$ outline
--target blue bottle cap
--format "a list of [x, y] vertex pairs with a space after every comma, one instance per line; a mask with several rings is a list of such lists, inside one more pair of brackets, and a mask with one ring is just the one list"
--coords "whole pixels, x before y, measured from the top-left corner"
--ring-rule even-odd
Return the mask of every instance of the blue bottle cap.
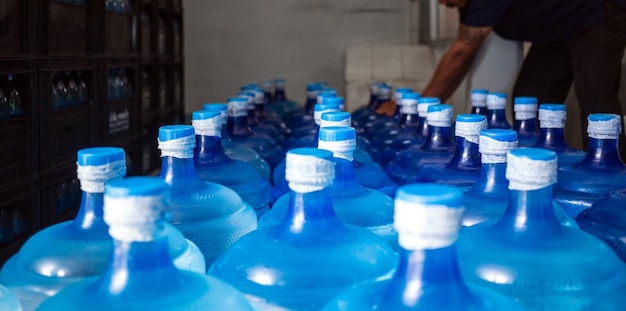
[[308, 83], [306, 89], [307, 87], [307, 92], [310, 92], [319, 91], [323, 88], [317, 83]]
[[435, 97], [422, 97], [418, 98], [418, 104], [440, 104], [440, 99]]
[[273, 81], [277, 84], [283, 84], [285, 83], [285, 79], [281, 78], [278, 78]]
[[321, 119], [325, 121], [341, 121], [346, 120], [351, 118], [351, 117], [350, 113], [341, 111], [342, 112], [328, 112], [324, 113], [321, 115]]
[[226, 112], [228, 108], [226, 103], [207, 103], [203, 105], [203, 109], [209, 111], [215, 111]]
[[410, 88], [406, 87], [398, 87], [400, 88], [396, 88], [395, 92], [397, 93], [401, 93], [405, 94], [407, 93], [411, 93], [414, 91]]
[[476, 123], [486, 121], [486, 116], [477, 114], [458, 114], [456, 118], [456, 122]]
[[119, 198], [133, 196], [156, 196], [165, 194], [168, 190], [168, 185], [163, 179], [156, 177], [138, 176], [136, 177], [129, 177], [124, 179], [112, 180], [105, 187], [105, 194], [110, 197]]
[[621, 133], [622, 125], [622, 117], [616, 114], [604, 113], [595, 113], [588, 116], [588, 123], [587, 130], [589, 138], [602, 139], [617, 139]]
[[514, 105], [537, 105], [538, 101], [539, 100], [535, 97], [522, 96], [520, 97], [515, 97], [514, 100]]
[[609, 121], [613, 121], [620, 118], [620, 116], [616, 114], [604, 113], [593, 113], [595, 114], [590, 114], [588, 117], [588, 121], [595, 122]]
[[402, 95], [402, 99], [406, 99], [419, 100], [421, 96], [421, 94], [420, 93], [416, 93], [410, 92], [412, 93], [405, 93]]
[[432, 105], [428, 107], [428, 113], [437, 112], [448, 110], [452, 111], [451, 110], [453, 109], [451, 105], [445, 104], [440, 104], [438, 105]]
[[200, 111], [194, 111], [192, 114], [192, 120], [206, 120], [219, 117], [222, 115], [220, 111], [212, 111], [202, 110]]
[[337, 93], [337, 89], [333, 87], [328, 87], [326, 86], [322, 88], [322, 91], [335, 93], [335, 94]]
[[251, 90], [258, 87], [259, 86], [255, 83], [250, 83], [248, 84], [247, 84], [241, 87], [240, 90], [243, 91]]
[[548, 103], [544, 103], [546, 104], [541, 104], [539, 107], [540, 110], [557, 111], [566, 111], [566, 107], [564, 104]]
[[489, 93], [488, 90], [482, 89], [473, 89], [472, 91], [471, 89], [471, 94], [483, 94], [485, 95]]
[[515, 130], [503, 129], [485, 129], [480, 132], [480, 136], [488, 137], [494, 140], [504, 142], [515, 142], [518, 140], [518, 136], [516, 131]]
[[547, 187], [557, 182], [557, 156], [555, 152], [547, 149], [535, 148], [519, 148], [511, 150], [507, 153], [507, 158], [506, 177], [509, 181], [509, 189], [513, 190], [528, 191], [536, 190]]
[[321, 104], [322, 106], [327, 105], [334, 105], [338, 107], [339, 109], [344, 103], [344, 99], [341, 97], [324, 97]]
[[168, 125], [164, 126], [161, 126], [159, 130], [159, 140], [162, 142], [190, 136], [195, 136], [194, 128], [190, 125]]
[[320, 128], [319, 135], [319, 140], [324, 141], [343, 141], [347, 140], [356, 139], [356, 132], [354, 128], [350, 127], [336, 127], [328, 127]]
[[255, 97], [255, 93], [251, 91], [242, 91], [244, 92], [240, 92], [236, 95], [240, 96], [249, 97], [249, 98], [253, 98]]
[[232, 97], [228, 98], [227, 102], [247, 102], [249, 101], [248, 98], [242, 97], [236, 96], [238, 97]]
[[487, 94], [490, 95], [501, 98], [505, 98], [507, 97], [506, 93], [502, 92], [491, 92]]
[[463, 208], [464, 202], [463, 192], [455, 187], [445, 185], [431, 184], [426, 183], [424, 184], [410, 184], [399, 187], [396, 193], [396, 200], [400, 200], [421, 205], [430, 206], [446, 206], [446, 207], [459, 209]]
[[547, 149], [539, 148], [517, 148], [509, 152], [510, 155], [519, 158], [523, 158], [534, 161], [550, 161], [554, 160], [558, 157], [555, 152]]
[[315, 83], [321, 86], [322, 87], [328, 86], [328, 82], [326, 81], [316, 81]]
[[124, 149], [116, 147], [96, 147], [92, 148], [88, 148], [82, 149], [77, 152], [77, 164], [80, 166], [97, 166], [109, 164], [113, 162], [120, 161], [125, 161], [125, 154]]

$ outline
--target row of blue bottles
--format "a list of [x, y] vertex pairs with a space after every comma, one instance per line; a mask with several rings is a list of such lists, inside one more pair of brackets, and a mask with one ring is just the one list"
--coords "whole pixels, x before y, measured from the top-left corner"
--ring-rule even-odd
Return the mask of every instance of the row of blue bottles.
[[132, 2], [129, 0], [106, 0], [106, 10], [119, 13], [124, 13], [129, 14], [133, 13], [133, 9]]
[[86, 78], [82, 76], [82, 71], [73, 72], [67, 71], [63, 73], [58, 72], [53, 75], [52, 82], [52, 105], [53, 109], [57, 109], [86, 104], [89, 102], [89, 88], [87, 84]]
[[239, 238], [256, 229], [257, 225], [257, 217], [253, 208], [242, 200], [236, 192], [229, 188], [213, 183], [202, 181], [196, 171], [194, 160], [194, 150], [196, 146], [196, 135], [192, 126], [184, 125], [172, 125], [160, 127], [158, 141], [162, 159], [162, 165], [159, 175], [170, 187], [169, 209], [171, 216], [170, 223], [182, 232], [184, 236], [196, 244], [204, 256], [208, 267], [220, 255], [224, 252]]
[[291, 137], [286, 146], [287, 149], [291, 149], [301, 147], [309, 147], [316, 142], [317, 135], [321, 124], [321, 115], [328, 112], [340, 112], [340, 106], [344, 100], [343, 98], [328, 94], [329, 96], [318, 97], [318, 101], [322, 101], [318, 104], [314, 105], [314, 112], [313, 117], [314, 123], [310, 123], [306, 125], [295, 128], [292, 130]]
[[226, 154], [222, 145], [221, 134], [222, 123], [220, 111], [197, 111], [192, 113], [192, 123], [196, 137], [196, 147], [194, 150], [194, 161], [197, 173], [202, 180], [222, 185], [230, 188], [236, 192], [246, 202], [255, 210], [259, 217], [269, 209], [271, 186], [268, 180], [263, 178], [257, 170], [247, 163], [229, 158]]
[[418, 114], [418, 101], [421, 96], [419, 93], [404, 93], [401, 100], [396, 100], [396, 104], [399, 112], [399, 120], [394, 125], [381, 130], [375, 134], [375, 135], [372, 139], [372, 144], [381, 151], [389, 147], [394, 140], [402, 137], [413, 136], [419, 123]]
[[536, 123], [537, 117], [538, 103], [536, 97], [516, 97], [514, 100], [514, 106], [515, 122], [514, 129], [518, 132], [519, 144], [520, 147], [531, 147], [535, 145], [540, 135], [538, 130], [537, 121]]
[[488, 93], [486, 97], [487, 107], [487, 118], [488, 128], [511, 129], [512, 127], [508, 122], [506, 118], [506, 112], [507, 98], [506, 93]]
[[556, 187], [555, 198], [572, 217], [576, 217], [582, 210], [590, 207], [594, 202], [599, 200], [613, 190], [626, 188], [626, 166], [620, 156], [618, 146], [618, 139], [622, 131], [622, 117], [614, 114], [590, 114], [588, 118], [588, 125], [587, 129], [590, 143], [586, 156], [579, 162], [559, 167], [559, 181]]
[[557, 155], [548, 149], [520, 148], [509, 151], [507, 157], [506, 177], [509, 182], [510, 195], [506, 210], [500, 219], [475, 225], [462, 230], [457, 244], [461, 273], [468, 282], [497, 290], [523, 304], [530, 310], [618, 310], [623, 308], [626, 285], [626, 267], [609, 247], [598, 239], [574, 226], [567, 226], [558, 220], [552, 198], [552, 186], [557, 180]]
[[396, 88], [395, 93], [395, 110], [393, 116], [381, 115], [377, 115], [378, 117], [374, 120], [372, 120], [361, 125], [362, 133], [368, 138], [372, 138], [380, 133], [381, 130], [392, 127], [397, 126], [399, 124], [401, 117], [400, 109], [402, 100], [404, 94], [417, 94], [421, 97], [421, 94], [412, 92], [412, 89], [408, 88]]
[[226, 156], [232, 159], [242, 161], [248, 163], [258, 171], [264, 179], [269, 180], [271, 177], [269, 164], [253, 149], [235, 145], [233, 141], [231, 140], [226, 126], [228, 115], [228, 105], [220, 103], [209, 103], [203, 105], [203, 109], [207, 111], [215, 111], [220, 112], [221, 116], [220, 120], [221, 136], [221, 140]]
[[253, 134], [262, 135], [271, 138], [276, 145], [283, 146], [285, 143], [286, 139], [283, 133], [278, 129], [275, 126], [263, 123], [257, 118], [255, 105], [256, 99], [256, 95], [254, 91], [242, 91], [236, 96], [245, 98], [248, 100], [246, 105], [247, 107], [247, 123], [249, 127]]
[[463, 196], [461, 191], [449, 186], [426, 184], [401, 186], [395, 199], [394, 227], [398, 233], [398, 241], [401, 248], [399, 265], [390, 281], [360, 285], [341, 294], [326, 305], [323, 311], [406, 310], [438, 310], [453, 311], [468, 310], [479, 311], [494, 310], [519, 311], [524, 310], [521, 306], [503, 295], [484, 287], [466, 283], [460, 269], [457, 254], [457, 238], [463, 213]]
[[[356, 133], [353, 127], [324, 127], [320, 129], [318, 148], [333, 152], [335, 167], [335, 178], [331, 187], [333, 206], [339, 220], [345, 223], [364, 228], [380, 236], [388, 242], [391, 246], [395, 246], [397, 238], [392, 227], [393, 205], [390, 196], [376, 190], [364, 188], [355, 175], [355, 166], [353, 154], [356, 147]], [[283, 195], [289, 192], [288, 186], [280, 189], [285, 190], [279, 199], [274, 203], [270, 212], [259, 221], [259, 228], [276, 226], [285, 216], [289, 208], [289, 196]]]
[[471, 110], [470, 113], [475, 114], [479, 114], [487, 116], [488, 115], [487, 110], [487, 104], [486, 100], [488, 91], [483, 89], [473, 89], [470, 93]]
[[285, 86], [285, 79], [274, 79], [274, 92], [271, 97], [271, 102], [266, 108], [272, 111], [279, 116], [283, 117], [287, 117], [292, 114], [299, 110], [298, 104], [288, 99], [286, 95]]
[[455, 128], [456, 144], [456, 150], [451, 160], [446, 163], [432, 163], [426, 164], [417, 172], [416, 182], [434, 182], [440, 184], [445, 184], [465, 188], [471, 187], [478, 179], [480, 175], [481, 163], [481, 156], [479, 150], [479, 142], [480, 132], [488, 127], [485, 115], [471, 114], [459, 114], [456, 118]]
[[363, 229], [342, 224], [333, 209], [331, 185], [335, 175], [335, 164], [331, 151], [308, 148], [300, 148], [287, 151], [286, 173], [291, 191], [288, 195], [288, 209], [286, 215], [276, 226], [257, 230], [243, 237], [213, 263], [208, 273], [230, 284], [243, 293], [255, 310], [317, 310], [338, 292], [356, 283], [371, 281], [378, 282], [390, 278], [397, 264], [397, 256], [383, 240]]
[[180, 270], [175, 267], [169, 249], [173, 248], [167, 237], [167, 194], [170, 187], [163, 181], [154, 177], [133, 177], [123, 180], [107, 182], [104, 204], [103, 218], [108, 226], [108, 231], [113, 240], [113, 246], [108, 256], [103, 256], [106, 263], [101, 276], [68, 286], [52, 297], [43, 302], [37, 310], [43, 311], [50, 310], [190, 310], [252, 310], [241, 294], [230, 286], [214, 278], [192, 272]]
[[251, 123], [251, 125], [258, 123], [270, 126], [272, 127], [282, 135], [289, 135], [290, 131], [286, 124], [284, 123], [282, 119], [276, 116], [269, 115], [265, 112], [264, 91], [256, 84], [251, 84], [241, 87], [242, 91], [246, 91], [254, 93], [254, 117], [252, 121], [256, 123]]
[[[362, 115], [353, 114], [353, 126], [357, 129], [357, 133], [364, 133], [365, 129], [369, 122], [373, 122], [378, 119], [384, 119], [388, 118], [385, 115], [377, 114], [376, 111], [377, 108], [383, 104], [391, 100], [391, 94], [392, 90], [390, 86], [384, 85], [380, 85], [378, 89], [376, 109], [372, 110]], [[369, 124], [371, 127], [371, 123]]]
[[[103, 274], [107, 270], [108, 257], [112, 250], [112, 241], [107, 233], [108, 227], [103, 216], [103, 195], [105, 188], [105, 183], [122, 178], [126, 173], [125, 154], [123, 149], [111, 147], [81, 149], [77, 155], [77, 173], [82, 191], [82, 197], [78, 214], [74, 220], [54, 225], [37, 233], [27, 240], [18, 253], [13, 256], [5, 263], [0, 272], [0, 282], [9, 288], [19, 299], [24, 310], [34, 310], [45, 299], [56, 294], [67, 285]], [[169, 252], [177, 267], [196, 272], [204, 272], [206, 268], [204, 258], [196, 246], [184, 238], [182, 234], [170, 225], [165, 225], [162, 231], [169, 244]]]
[[384, 168], [389, 177], [400, 185], [413, 182], [422, 166], [427, 163], [443, 163], [447, 162], [454, 156], [455, 144], [452, 133], [452, 106], [445, 104], [429, 105], [427, 118], [428, 126], [428, 136], [425, 141], [421, 146], [414, 146], [401, 152]]
[[22, 100], [18, 91], [16, 87], [15, 77], [12, 73], [6, 76], [6, 80], [3, 78], [1, 82], [2, 86], [0, 89], [0, 120], [16, 117], [22, 116], [25, 114], [24, 107]]
[[128, 75], [125, 68], [111, 68], [109, 72], [107, 79], [107, 96], [108, 100], [117, 100], [122, 99], [129, 98], [133, 96], [133, 87], [130, 82]]

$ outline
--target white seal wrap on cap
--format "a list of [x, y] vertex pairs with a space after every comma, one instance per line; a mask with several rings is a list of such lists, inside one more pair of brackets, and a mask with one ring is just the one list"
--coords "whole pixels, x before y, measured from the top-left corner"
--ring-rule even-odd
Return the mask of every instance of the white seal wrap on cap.
[[428, 111], [427, 117], [427, 121], [428, 125], [432, 126], [441, 127], [450, 127], [451, 125], [452, 113], [452, 109], [448, 108], [449, 109], [444, 109], [439, 111], [429, 112]]
[[221, 116], [217, 116], [209, 119], [196, 120], [192, 120], [192, 125], [196, 134], [202, 136], [216, 136], [221, 137], [221, 131], [222, 123]]
[[334, 163], [330, 160], [324, 159], [310, 155], [306, 155], [287, 153], [286, 160], [285, 178], [289, 183], [290, 190], [300, 193], [308, 193], [321, 190], [331, 185], [334, 179]]
[[[316, 98], [316, 100], [319, 93], [319, 91], [307, 91], [307, 98], [311, 99]], [[319, 100], [318, 101], [319, 103]]]
[[395, 101], [398, 102], [402, 100], [403, 98], [403, 94], [405, 93], [401, 92], [397, 92], [397, 90], [394, 94]]
[[103, 193], [105, 189], [105, 183], [111, 180], [124, 177], [127, 170], [125, 160], [119, 160], [107, 164], [95, 166], [87, 166], [77, 165], [77, 178], [80, 180], [81, 190], [85, 192], [94, 193]]
[[228, 103], [228, 116], [233, 117], [238, 117], [247, 116], [248, 112], [248, 102], [242, 101], [233, 101]]
[[316, 125], [321, 125], [321, 116], [323, 113], [332, 112], [338, 112], [341, 110], [335, 109], [325, 109], [327, 110], [318, 111], [314, 111], [314, 121]]
[[517, 104], [519, 105], [514, 105], [515, 119], [516, 120], [528, 120], [536, 118], [537, 112], [537, 105], [535, 104]]
[[418, 113], [419, 117], [426, 118], [428, 114], [428, 107], [432, 106], [433, 105], [440, 104], [438, 103], [418, 103], [417, 110], [418, 108]]
[[260, 105], [264, 103], [264, 93], [262, 91], [258, 91], [256, 90], [254, 91], [253, 91], [255, 95], [255, 105]]
[[479, 141], [479, 151], [481, 154], [481, 162], [486, 164], [491, 163], [507, 163], [507, 152], [517, 147], [518, 143], [517, 141], [513, 142], [504, 141], [500, 141], [487, 136], [480, 136]]
[[619, 135], [621, 131], [621, 118], [617, 116], [609, 120], [603, 121], [590, 121], [589, 120], [587, 130], [589, 138], [600, 139], [618, 139]]
[[528, 191], [541, 189], [556, 183], [557, 181], [557, 158], [548, 161], [542, 160], [533, 160], [523, 157], [517, 157], [508, 152], [507, 157], [506, 177], [509, 181], [509, 189], [514, 190]]
[[318, 140], [318, 148], [320, 149], [327, 150], [332, 152], [335, 158], [340, 158], [345, 159], [351, 161], [354, 159], [353, 154], [356, 147], [356, 139], [350, 139], [348, 140], [334, 141], [330, 141]]
[[399, 199], [396, 199], [394, 203], [395, 208], [394, 217], [394, 227], [398, 234], [398, 242], [401, 247], [408, 250], [436, 249], [446, 247], [451, 245], [456, 241], [461, 224], [464, 208], [453, 208], [443, 205], [424, 205]]
[[161, 151], [161, 157], [165, 157], [169, 156], [184, 159], [189, 158], [193, 158], [195, 145], [196, 143], [195, 139], [195, 135], [187, 136], [171, 140], [164, 141], [158, 140], [158, 147]]
[[351, 119], [349, 118], [345, 118], [347, 119], [337, 121], [333, 121], [320, 119], [320, 126], [321, 128], [328, 127], [350, 127], [351, 125]]
[[540, 128], [562, 128], [565, 126], [566, 116], [566, 110], [561, 110], [555, 111], [553, 110], [539, 109], [538, 116], [539, 121], [540, 119]]
[[471, 103], [473, 107], [485, 107], [487, 106], [486, 101], [486, 94], [478, 93], [471, 93], [470, 99], [471, 97]]
[[418, 101], [414, 99], [402, 99], [400, 102], [400, 113], [405, 114], [418, 114]]
[[479, 144], [480, 131], [487, 128], [487, 123], [486, 119], [476, 122], [461, 122], [457, 121], [455, 127], [455, 136], [463, 137], [466, 140], [470, 142], [475, 144]]
[[381, 100], [389, 100], [391, 96], [391, 90], [388, 88], [380, 88], [378, 94], [378, 99]]
[[155, 240], [161, 233], [166, 219], [165, 204], [164, 195], [156, 196], [145, 196], [111, 197], [105, 195], [104, 200], [104, 220], [109, 226], [109, 233], [112, 238], [119, 241], [128, 242], [146, 242]]
[[506, 107], [506, 98], [503, 98], [499, 96], [491, 95], [487, 95], [487, 106], [489, 110], [494, 110], [505, 109]]

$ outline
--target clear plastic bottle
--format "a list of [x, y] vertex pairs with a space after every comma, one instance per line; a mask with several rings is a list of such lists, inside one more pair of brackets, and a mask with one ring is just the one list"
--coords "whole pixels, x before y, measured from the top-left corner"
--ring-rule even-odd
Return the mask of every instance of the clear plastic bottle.
[[429, 105], [427, 118], [428, 126], [428, 136], [423, 145], [409, 148], [401, 152], [384, 168], [389, 177], [400, 185], [413, 182], [422, 166], [427, 163], [445, 163], [450, 161], [454, 155], [456, 148], [451, 128], [453, 111], [452, 106], [445, 104]]
[[104, 218], [109, 227], [108, 231], [113, 240], [113, 248], [107, 259], [106, 267], [102, 276], [68, 286], [53, 297], [43, 302], [38, 310], [157, 310], [234, 310], [252, 310], [240, 293], [228, 285], [211, 277], [177, 269], [173, 263], [168, 251], [169, 245], [165, 230], [167, 221], [166, 196], [169, 187], [163, 181], [153, 177], [131, 177], [127, 179], [110, 182], [107, 186], [104, 201]]
[[552, 199], [552, 186], [557, 180], [557, 156], [553, 151], [531, 148], [520, 148], [509, 151], [507, 158], [506, 176], [509, 181], [510, 197], [506, 211], [498, 221], [479, 224], [462, 230], [457, 244], [462, 274], [468, 282], [489, 287], [516, 299], [530, 310], [620, 310], [625, 304], [626, 267], [605, 243], [576, 227], [568, 227], [558, 221]]
[[[79, 211], [75, 219], [48, 227], [29, 238], [19, 251], [6, 262], [0, 271], [0, 282], [6, 286], [17, 296], [25, 310], [34, 310], [43, 300], [56, 294], [67, 285], [103, 274], [106, 269], [109, 255], [112, 249], [112, 241], [107, 232], [108, 228], [103, 218], [103, 195], [106, 183], [122, 178], [126, 172], [124, 149], [111, 147], [84, 148], [78, 152], [77, 171], [82, 191], [82, 198]], [[170, 225], [166, 225], [163, 231], [169, 243], [169, 251], [177, 267], [196, 272], [205, 272], [205, 263], [201, 253], [195, 245], [184, 238], [182, 234]]]
[[24, 115], [24, 109], [22, 101], [19, 93], [16, 88], [14, 80], [14, 75], [10, 74], [8, 76], [8, 82], [9, 94], [8, 98], [10, 114], [11, 117], [18, 117]]
[[594, 202], [599, 200], [613, 190], [626, 188], [626, 167], [620, 156], [618, 146], [618, 139], [622, 131], [622, 117], [614, 114], [590, 114], [588, 118], [588, 125], [587, 130], [590, 142], [589, 149], [584, 159], [577, 163], [559, 167], [559, 180], [554, 193], [555, 198], [572, 217], [576, 217], [582, 210], [590, 207]]
[[518, 133], [519, 147], [530, 147], [535, 145], [540, 135], [538, 129], [536, 119], [537, 119], [538, 101], [536, 97], [515, 97], [514, 102], [515, 124], [514, 128]]
[[68, 106], [74, 106], [79, 104], [79, 95], [80, 97], [78, 84], [76, 83], [75, 79], [70, 71], [66, 71], [65, 74], [65, 78], [67, 82], [67, 102]]
[[496, 92], [487, 94], [487, 116], [488, 128], [513, 129], [506, 118], [506, 114], [507, 98], [506, 93], [500, 93]]
[[194, 161], [197, 173], [202, 180], [222, 185], [233, 189], [246, 202], [253, 208], [259, 217], [269, 210], [271, 186], [268, 180], [263, 178], [255, 168], [244, 162], [230, 159], [226, 155], [222, 146], [221, 135], [222, 120], [221, 119], [221, 113], [217, 111], [197, 111], [192, 113], [192, 124], [194, 128], [196, 136], [196, 147], [194, 151]]
[[561, 166], [573, 164], [582, 160], [586, 154], [584, 151], [576, 150], [570, 147], [565, 139], [564, 130], [566, 118], [566, 106], [562, 104], [542, 104], [539, 106], [538, 117], [540, 124], [540, 135], [536, 143], [533, 147], [551, 150], [557, 153], [558, 157], [558, 165]]
[[488, 115], [487, 104], [486, 100], [487, 98], [488, 91], [483, 89], [473, 89], [470, 94], [471, 106], [471, 114], [479, 114], [487, 116]]
[[[397, 250], [397, 236], [393, 228], [393, 200], [384, 193], [366, 188], [360, 184], [355, 175], [355, 168], [353, 152], [356, 146], [356, 133], [353, 127], [324, 127], [320, 129], [318, 148], [333, 152], [335, 167], [335, 178], [331, 187], [333, 206], [338, 219], [343, 222], [363, 228], [381, 237]], [[274, 203], [271, 210], [259, 222], [259, 228], [275, 227], [284, 219], [289, 209], [290, 196], [284, 195]]]
[[219, 111], [221, 114], [221, 130], [222, 146], [224, 147], [225, 153], [229, 158], [245, 162], [253, 166], [265, 179], [270, 180], [271, 177], [269, 164], [253, 149], [235, 145], [230, 138], [225, 124], [226, 125], [228, 105], [221, 103], [209, 103], [203, 105], [203, 109], [209, 111]]
[[217, 257], [223, 253], [237, 240], [257, 228], [257, 217], [254, 209], [244, 202], [236, 192], [229, 188], [213, 183], [203, 182], [196, 173], [194, 162], [194, 149], [196, 145], [195, 133], [192, 126], [184, 125], [161, 126], [159, 130], [159, 147], [161, 151], [162, 165], [159, 176], [170, 186], [170, 208], [172, 216], [170, 222], [183, 233], [186, 237], [197, 245], [204, 255], [208, 267]]
[[466, 284], [460, 272], [457, 258], [456, 243], [463, 211], [462, 191], [449, 186], [427, 184], [403, 185], [398, 191], [395, 202], [394, 226], [397, 232], [401, 249], [400, 262], [393, 278], [385, 283], [361, 285], [343, 293], [327, 304], [323, 311], [346, 311], [387, 310], [400, 311], [404, 310], [443, 311], [520, 311], [524, 309], [508, 297], [483, 287]]
[[332, 203], [330, 186], [334, 178], [334, 168], [333, 155], [329, 151], [310, 148], [291, 149], [287, 154], [287, 178], [291, 189], [288, 213], [277, 226], [252, 232], [238, 241], [223, 255], [214, 262], [208, 273], [232, 285], [243, 293], [256, 310], [317, 310], [338, 292], [353, 284], [367, 281], [380, 282], [391, 277], [397, 263], [397, 256], [383, 240], [363, 229], [342, 224], [335, 214]]
[[88, 104], [89, 100], [89, 89], [88, 89], [86, 81], [81, 70], [77, 72], [78, 96], [79, 104]]
[[456, 144], [456, 151], [452, 159], [446, 163], [435, 163], [425, 164], [420, 170], [416, 179], [417, 182], [431, 182], [465, 188], [469, 188], [477, 181], [480, 176], [481, 164], [481, 156], [479, 150], [479, 141], [480, 131], [487, 128], [487, 123], [485, 115], [473, 114], [459, 114], [456, 118], [455, 128]]

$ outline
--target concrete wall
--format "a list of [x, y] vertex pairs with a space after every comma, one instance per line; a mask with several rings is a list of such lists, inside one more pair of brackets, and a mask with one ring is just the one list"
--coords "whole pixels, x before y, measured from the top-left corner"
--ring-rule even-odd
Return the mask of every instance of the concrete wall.
[[300, 102], [304, 99], [306, 82], [325, 79], [344, 94], [344, 72], [346, 47], [377, 44], [384, 45], [399, 45], [409, 43], [411, 27], [409, 27], [409, 0], [275, 0], [252, 1], [247, 0], [184, 0], [185, 22], [185, 79], [186, 109], [188, 113], [201, 107], [202, 102], [222, 101], [236, 92], [245, 83], [280, 77], [287, 79], [287, 95]]

